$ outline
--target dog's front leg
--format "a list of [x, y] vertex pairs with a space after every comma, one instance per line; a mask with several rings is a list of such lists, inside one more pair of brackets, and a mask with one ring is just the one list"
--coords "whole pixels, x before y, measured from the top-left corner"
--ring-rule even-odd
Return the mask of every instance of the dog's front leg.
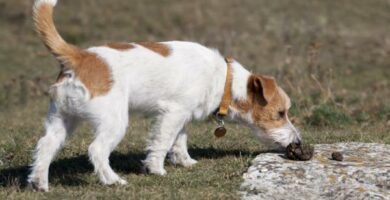
[[169, 153], [169, 159], [171, 163], [176, 165], [177, 164], [181, 165], [184, 167], [189, 167], [197, 163], [197, 161], [191, 158], [188, 152], [187, 143], [187, 134], [185, 128], [183, 128], [179, 133], [174, 144], [171, 149]]
[[164, 161], [168, 151], [170, 150], [179, 132], [183, 127], [188, 120], [190, 115], [184, 110], [175, 108], [177, 109], [167, 111], [159, 115], [156, 120], [153, 128], [151, 133], [151, 137], [149, 140], [147, 149], [148, 153], [146, 159], [143, 161], [146, 172], [159, 175], [165, 175], [166, 173], [164, 166]]

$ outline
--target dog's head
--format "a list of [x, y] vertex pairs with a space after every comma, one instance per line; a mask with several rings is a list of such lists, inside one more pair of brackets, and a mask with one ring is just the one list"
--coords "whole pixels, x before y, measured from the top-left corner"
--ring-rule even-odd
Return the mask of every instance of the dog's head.
[[296, 129], [289, 120], [288, 115], [288, 111], [291, 105], [290, 99], [284, 91], [277, 84], [274, 78], [268, 76], [258, 75], [251, 75], [248, 80], [247, 87], [247, 98], [244, 100], [235, 101], [233, 104], [233, 108], [237, 110], [242, 119], [244, 119], [252, 129], [255, 135], [264, 140], [270, 140], [279, 145], [285, 147], [291, 143], [300, 143], [301, 141], [300, 133]]

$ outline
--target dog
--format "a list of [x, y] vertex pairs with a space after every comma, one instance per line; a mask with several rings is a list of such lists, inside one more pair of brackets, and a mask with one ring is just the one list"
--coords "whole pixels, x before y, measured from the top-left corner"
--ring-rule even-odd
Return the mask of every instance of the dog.
[[89, 157], [102, 184], [124, 184], [128, 183], [114, 172], [109, 163], [109, 156], [125, 135], [129, 119], [129, 112], [146, 112], [155, 115], [155, 122], [151, 131], [147, 147], [147, 155], [143, 163], [149, 173], [165, 176], [164, 163], [167, 153], [172, 162], [188, 168], [198, 162], [191, 158], [187, 150], [187, 133], [184, 126], [192, 119], [202, 119], [214, 114], [222, 123], [225, 116], [249, 126], [260, 140], [286, 147], [289, 143], [301, 143], [301, 137], [288, 118], [288, 111], [291, 105], [289, 97], [272, 77], [250, 73], [235, 59], [226, 59], [217, 51], [192, 42], [174, 41], [164, 42], [114, 43], [83, 49], [66, 42], [57, 31], [53, 21], [53, 10], [58, 0], [36, 0], [33, 9], [33, 17], [36, 29], [45, 45], [60, 63], [61, 69], [56, 81], [50, 88], [50, 105], [45, 125], [46, 133], [38, 142], [28, 182], [37, 190], [48, 191], [49, 187], [48, 180], [49, 165], [67, 137], [73, 132], [79, 122], [85, 120], [92, 124], [95, 138], [88, 148]]

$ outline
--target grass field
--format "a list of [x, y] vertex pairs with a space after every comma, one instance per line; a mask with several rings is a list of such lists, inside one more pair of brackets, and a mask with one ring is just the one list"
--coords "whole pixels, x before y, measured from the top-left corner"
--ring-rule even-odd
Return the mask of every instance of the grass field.
[[[104, 44], [109, 41], [150, 41], [183, 40], [195, 41], [220, 50], [225, 55], [232, 55], [254, 72], [273, 75], [293, 99], [292, 119], [302, 131], [306, 143], [327, 143], [351, 141], [390, 143], [390, 2], [385, 0], [304, 1], [230, 0], [208, 0], [190, 1], [168, 0], [82, 0], [60, 0], [55, 12], [56, 24], [65, 39], [82, 47]], [[87, 158], [87, 148], [92, 139], [90, 128], [86, 123], [70, 138], [50, 168], [50, 193], [35, 193], [26, 188], [25, 180], [36, 142], [43, 134], [43, 123], [48, 103], [46, 92], [49, 84], [54, 81], [59, 70], [57, 63], [44, 47], [32, 29], [30, 12], [32, 1], [22, 0], [0, 1], [0, 199], [107, 199], [236, 199], [242, 174], [256, 155], [267, 150], [265, 146], [257, 142], [246, 128], [234, 123], [228, 124], [228, 135], [221, 139], [215, 139], [212, 133], [215, 127], [213, 121], [195, 122], [188, 126], [190, 154], [200, 162], [192, 168], [187, 169], [167, 164], [168, 176], [162, 177], [141, 174], [140, 169], [150, 120], [141, 115], [132, 116], [128, 133], [110, 159], [114, 169], [130, 183], [125, 186], [114, 186], [108, 187], [100, 185]]]

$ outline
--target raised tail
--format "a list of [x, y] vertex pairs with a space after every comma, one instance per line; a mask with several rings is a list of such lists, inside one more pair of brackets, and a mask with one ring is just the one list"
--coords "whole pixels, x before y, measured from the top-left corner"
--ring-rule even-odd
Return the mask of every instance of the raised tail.
[[47, 47], [56, 57], [60, 62], [64, 64], [70, 62], [71, 64], [75, 57], [79, 54], [80, 50], [79, 48], [66, 42], [59, 34], [54, 24], [53, 19], [53, 9], [57, 2], [57, 0], [36, 0], [33, 9], [33, 17], [35, 28], [39, 34], [44, 43]]

